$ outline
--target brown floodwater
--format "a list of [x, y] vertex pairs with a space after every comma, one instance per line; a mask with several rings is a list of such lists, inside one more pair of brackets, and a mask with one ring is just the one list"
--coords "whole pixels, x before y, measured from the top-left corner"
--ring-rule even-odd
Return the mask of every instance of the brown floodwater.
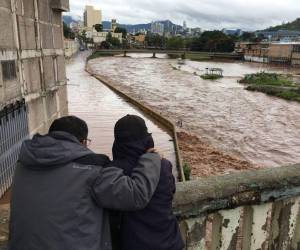
[[[109, 79], [125, 91], [134, 95], [157, 109], [174, 121], [182, 121], [183, 128], [195, 134], [218, 149], [259, 166], [271, 167], [300, 162], [300, 103], [287, 101], [261, 93], [248, 91], [237, 82], [244, 74], [262, 71], [282, 72], [298, 74], [300, 69], [288, 69], [259, 64], [236, 62], [217, 62], [213, 61], [205, 62], [186, 61], [186, 65], [180, 67], [175, 59], [159, 59], [143, 58], [143, 55], [131, 55], [132, 58], [115, 57], [101, 58], [89, 61], [94, 72]], [[224, 70], [224, 78], [217, 81], [205, 81], [195, 74], [202, 75], [207, 67], [218, 67]]]
[[154, 138], [156, 148], [160, 150], [173, 164], [174, 168], [174, 174], [176, 174], [176, 160], [173, 141], [172, 138], [165, 129], [156, 123], [147, 116], [120, 97], [104, 85], [99, 81], [89, 75], [85, 70], [85, 62], [86, 54], [80, 54], [67, 64], [68, 91], [69, 113], [77, 116], [85, 120], [88, 124], [90, 132], [89, 133], [89, 137], [92, 141], [90, 148], [97, 153], [105, 154], [112, 157], [112, 151], [114, 126], [118, 119], [128, 114], [138, 115], [144, 118], [148, 127]]

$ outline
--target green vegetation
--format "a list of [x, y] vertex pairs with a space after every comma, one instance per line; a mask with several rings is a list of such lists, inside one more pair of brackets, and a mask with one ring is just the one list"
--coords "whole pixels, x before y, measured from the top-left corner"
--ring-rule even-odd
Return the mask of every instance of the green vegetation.
[[112, 37], [112, 33], [110, 31], [107, 36], [106, 41], [108, 43], [112, 46], [113, 49], [117, 49], [122, 47], [122, 45], [119, 39], [114, 37]]
[[228, 36], [221, 31], [205, 31], [199, 36], [191, 38], [185, 38], [180, 36], [168, 38], [164, 36], [157, 34], [148, 33], [145, 39], [147, 46], [152, 47], [163, 49], [174, 50], [185, 49], [188, 51], [192, 51], [215, 52], [233, 52], [235, 44], [234, 44], [237, 39], [236, 37]]
[[97, 32], [102, 32], [103, 30], [103, 25], [101, 24], [95, 24], [95, 26], [94, 27]]
[[186, 55], [186, 59], [189, 59], [195, 61], [206, 61], [211, 59], [208, 54], [209, 53], [204, 52], [200, 54], [197, 54], [189, 53], [187, 51]]
[[89, 56], [87, 57], [87, 61], [101, 57], [105, 57], [114, 56], [114, 54], [110, 53], [106, 53], [97, 51], [95, 52]]
[[300, 18], [296, 19], [295, 21], [286, 23], [281, 25], [276, 26], [268, 28], [268, 29], [265, 30], [268, 31], [273, 31], [284, 30], [288, 30], [299, 31], [300, 29]]
[[75, 39], [75, 35], [74, 33], [68, 25], [64, 22], [63, 23], [63, 29], [64, 37], [68, 39]]
[[300, 102], [300, 85], [294, 82], [291, 75], [285, 75], [281, 74], [271, 73], [260, 72], [260, 73], [245, 75], [245, 77], [238, 82], [248, 85], [246, 89], [250, 91], [257, 91], [288, 100]]
[[200, 76], [202, 79], [207, 80], [216, 80], [222, 78], [223, 78], [223, 76], [218, 74], [204, 74]]
[[158, 34], [147, 33], [146, 37], [145, 38], [145, 39], [147, 46], [158, 48], [164, 48], [166, 47], [167, 39], [166, 37], [162, 36], [161, 36]]
[[167, 40], [167, 44], [166, 45], [167, 49], [174, 50], [179, 50], [185, 47], [185, 43], [184, 38], [180, 37], [172, 37]]
[[117, 27], [114, 32], [117, 33], [122, 33], [122, 38], [125, 39], [127, 35], [127, 30], [125, 28]]
[[206, 31], [202, 33], [200, 37], [196, 37], [191, 39], [187, 42], [191, 51], [197, 51], [216, 52], [232, 52], [234, 49], [235, 43], [235, 39], [229, 36], [228, 36], [221, 31]]
[[183, 168], [185, 178], [188, 182], [191, 178], [191, 167], [186, 163], [184, 163]]
[[238, 82], [246, 84], [265, 85], [282, 86], [289, 87], [293, 87], [298, 86], [297, 84], [293, 82], [291, 75], [286, 75], [274, 73], [258, 72], [260, 73], [251, 74], [247, 74], [243, 79]]

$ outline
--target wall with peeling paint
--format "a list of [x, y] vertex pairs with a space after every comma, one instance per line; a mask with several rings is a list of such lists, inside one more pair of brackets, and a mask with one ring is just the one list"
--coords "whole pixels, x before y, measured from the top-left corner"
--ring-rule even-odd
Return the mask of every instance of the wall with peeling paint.
[[300, 250], [300, 165], [272, 169], [265, 169], [256, 171], [244, 172], [232, 175], [214, 177], [188, 182], [178, 184], [176, 198], [174, 202], [174, 210], [179, 219], [181, 231], [186, 243], [186, 249], [193, 250], [211, 249], [212, 250], [219, 249], [230, 250], [234, 249], [253, 250], [261, 249], [282, 250]]

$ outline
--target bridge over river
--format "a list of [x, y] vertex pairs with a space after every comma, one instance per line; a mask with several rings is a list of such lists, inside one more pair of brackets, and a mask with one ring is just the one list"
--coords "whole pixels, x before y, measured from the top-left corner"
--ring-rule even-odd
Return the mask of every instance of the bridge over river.
[[226, 53], [206, 52], [202, 52], [183, 50], [176, 50], [156, 49], [97, 49], [96, 52], [102, 54], [119, 55], [128, 56], [126, 55], [130, 53], [141, 54], [152, 54], [152, 57], [155, 58], [157, 54], [162, 54], [175, 55], [180, 57], [184, 59], [190, 56], [195, 57], [207, 57], [211, 59], [229, 59], [240, 60], [244, 57], [242, 55], [234, 53]]

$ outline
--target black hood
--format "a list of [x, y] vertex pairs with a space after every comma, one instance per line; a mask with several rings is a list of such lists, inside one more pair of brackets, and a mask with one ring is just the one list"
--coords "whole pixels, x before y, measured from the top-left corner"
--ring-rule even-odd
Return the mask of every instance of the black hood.
[[60, 166], [64, 166], [64, 165], [84, 156], [89, 155], [94, 153], [79, 143], [76, 137], [68, 133], [64, 132], [53, 132], [49, 134], [44, 136], [40, 135], [36, 135], [30, 140], [23, 142], [20, 153], [19, 162], [25, 167], [37, 169], [42, 170], [46, 170], [50, 168], [54, 168]]

